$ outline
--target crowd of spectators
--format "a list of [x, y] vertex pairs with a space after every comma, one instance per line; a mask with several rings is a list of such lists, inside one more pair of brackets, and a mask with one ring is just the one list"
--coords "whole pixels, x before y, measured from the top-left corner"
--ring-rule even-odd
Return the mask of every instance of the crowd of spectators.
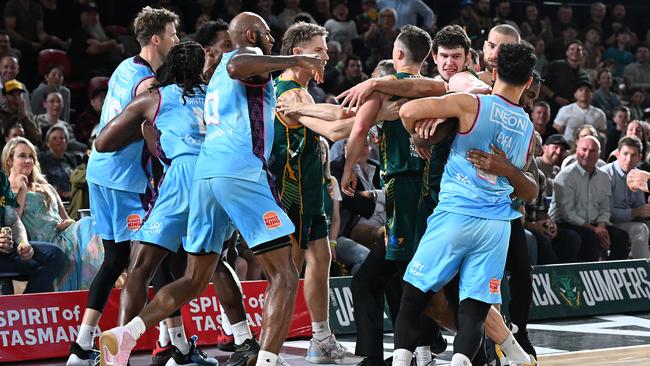
[[[107, 1], [0, 0], [0, 127], [6, 144], [21, 136], [35, 148], [34, 161], [48, 188], [39, 192], [50, 196], [52, 208], [62, 221], [78, 217], [78, 209], [88, 209], [85, 166], [106, 93], [110, 73], [122, 59], [135, 55], [139, 50], [128, 23], [143, 5], [166, 7], [181, 16], [180, 37], [188, 40], [207, 20], [221, 18], [228, 21], [241, 11], [255, 11], [265, 19], [275, 40], [274, 51], [279, 51], [284, 30], [295, 21], [315, 22], [328, 29], [328, 56], [324, 84], [310, 83], [309, 91], [317, 102], [337, 103], [336, 95], [369, 78], [372, 71], [392, 56], [392, 45], [402, 25], [415, 24], [433, 34], [444, 24], [459, 24], [465, 29], [475, 50], [470, 67], [481, 67], [483, 43], [493, 25], [510, 24], [535, 48], [538, 58], [536, 69], [544, 79], [539, 101], [535, 103], [530, 116], [544, 144], [537, 159], [541, 171], [539, 200], [526, 210], [526, 225], [537, 254], [535, 264], [627, 258], [627, 246], [632, 243], [631, 258], [648, 257], [648, 229], [643, 220], [650, 219], [647, 198], [625, 189], [624, 176], [635, 167], [650, 170], [647, 151], [650, 114], [650, 50], [647, 27], [642, 20], [650, 14], [648, 5], [589, 3], [567, 4], [478, 0], [447, 1], [417, 0], [314, 0], [310, 2], [295, 0], [172, 0], [123, 2]], [[383, 235], [383, 192], [380, 186], [375, 140], [369, 136], [369, 153], [355, 168], [360, 182], [357, 196], [351, 198], [338, 195], [337, 174], [345, 158], [343, 142], [332, 145], [331, 162], [329, 188], [324, 190], [333, 200], [339, 227], [336, 233], [345, 263], [336, 273], [354, 273], [373, 239]], [[259, 279], [259, 266], [242, 242], [239, 247], [239, 271], [241, 279]], [[51, 49], [63, 50], [63, 57], [52, 61], [41, 51]], [[432, 58], [426, 60], [422, 75], [436, 77]], [[65, 205], [67, 211], [56, 206], [55, 194]], [[21, 189], [12, 181], [12, 191]]]

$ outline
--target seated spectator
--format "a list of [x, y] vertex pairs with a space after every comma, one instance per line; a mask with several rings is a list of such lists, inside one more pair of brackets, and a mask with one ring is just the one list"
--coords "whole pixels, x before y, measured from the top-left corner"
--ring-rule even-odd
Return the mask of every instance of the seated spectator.
[[45, 109], [45, 113], [37, 115], [35, 118], [38, 125], [41, 130], [42, 135], [46, 135], [49, 129], [56, 124], [64, 126], [67, 130], [69, 136], [73, 136], [68, 143], [68, 151], [72, 152], [85, 153], [87, 146], [84, 144], [79, 142], [74, 138], [72, 126], [67, 122], [60, 119], [63, 108], [63, 98], [58, 91], [49, 91], [46, 95], [42, 104]]
[[[61, 249], [54, 245], [47, 243], [40, 243], [35, 241], [27, 242], [27, 237], [22, 222], [15, 212], [16, 198], [11, 189], [10, 183], [6, 175], [0, 172], [0, 200], [5, 203], [0, 208], [0, 226], [12, 228], [13, 236], [20, 240], [19, 244], [15, 245], [11, 234], [0, 233], [0, 274], [9, 273], [15, 273], [21, 276], [27, 277], [27, 285], [23, 293], [31, 293], [50, 292], [54, 291], [54, 280], [62, 275], [68, 265], [67, 258]], [[14, 210], [13, 214], [6, 212]]]
[[17, 124], [12, 126], [5, 130], [4, 135], [4, 142], [3, 147], [7, 142], [15, 137], [24, 137], [25, 135], [24, 129], [23, 129], [21, 125]]
[[598, 89], [593, 94], [591, 105], [600, 109], [605, 113], [607, 120], [611, 122], [613, 117], [613, 110], [621, 105], [621, 99], [619, 95], [611, 91], [612, 83], [613, 80], [611, 72], [607, 69], [601, 69], [597, 74]]
[[566, 48], [564, 60], [556, 60], [549, 63], [544, 76], [545, 83], [542, 92], [543, 97], [549, 102], [552, 107], [552, 113], [557, 113], [558, 108], [570, 104], [574, 99], [574, 94], [580, 83], [586, 83], [589, 79], [589, 74], [581, 67], [584, 57], [581, 41], [576, 40], [569, 43]]
[[357, 33], [362, 35], [369, 30], [372, 25], [377, 23], [378, 19], [378, 15], [377, 0], [361, 0], [361, 13], [355, 17], [355, 21], [357, 28]]
[[343, 73], [339, 77], [334, 86], [334, 91], [337, 95], [350, 88], [368, 79], [368, 75], [364, 73], [363, 74], [361, 60], [357, 55], [349, 55], [345, 60]]
[[598, 132], [603, 142], [606, 135], [607, 128], [605, 112], [591, 105], [592, 97], [592, 86], [590, 82], [586, 81], [580, 81], [574, 93], [576, 102], [572, 103], [560, 108], [554, 122], [553, 126], [559, 133], [563, 134], [564, 138], [570, 143], [575, 143], [574, 137], [578, 128], [586, 124], [594, 127]]
[[0, 126], [4, 131], [8, 128], [17, 124], [22, 126], [26, 134], [26, 138], [36, 145], [40, 145], [42, 140], [42, 134], [36, 122], [33, 114], [27, 110], [27, 105], [22, 95], [26, 92], [25, 85], [16, 80], [9, 80], [3, 84], [2, 95], [4, 96], [5, 102], [0, 111]]
[[90, 139], [93, 129], [98, 125], [102, 109], [108, 88], [108, 77], [94, 77], [89, 84], [89, 104], [85, 107], [84, 111], [80, 114], [74, 127], [74, 135], [79, 142], [86, 143]]
[[9, 174], [9, 180], [19, 206], [17, 212], [24, 224], [30, 239], [55, 243], [67, 256], [70, 263], [63, 275], [56, 278], [56, 290], [63, 291], [88, 289], [103, 260], [103, 247], [100, 238], [92, 232], [92, 218], [86, 217], [76, 222], [68, 217], [60, 197], [40, 172], [36, 148], [26, 139], [18, 137], [9, 142], [2, 151], [2, 163], [5, 174]]
[[[538, 74], [543, 75], [546, 73], [546, 69], [549, 62], [545, 55], [546, 40], [545, 42], [542, 38], [538, 38], [532, 40], [531, 44], [534, 46], [537, 59], [534, 69]], [[479, 69], [477, 72], [481, 70]]]
[[[650, 131], [649, 131], [646, 123], [642, 121], [635, 120], [628, 123], [624, 130], [622, 137], [629, 136], [634, 136], [638, 138], [641, 142], [641, 161], [638, 168], [646, 170], [650, 168], [647, 158], [648, 146], [648, 136], [650, 136]], [[618, 148], [611, 152], [608, 158], [608, 162], [612, 162], [618, 159], [618, 155]]]
[[[628, 108], [624, 106], [618, 106], [613, 111], [613, 123], [608, 125], [607, 142], [604, 155], [608, 157], [616, 150], [620, 139], [626, 132], [628, 125], [629, 117], [630, 113]], [[645, 152], [644, 148], [641, 153]], [[608, 158], [608, 162], [610, 161]]]
[[[591, 136], [598, 137], [598, 132], [593, 126], [589, 125], [584, 125], [576, 131], [574, 141], [577, 141], [587, 136]], [[572, 146], [568, 156], [562, 161], [561, 168], [562, 169], [576, 161], [576, 145], [575, 143], [570, 145]], [[603, 159], [598, 159], [597, 163], [597, 167], [599, 168], [607, 164]]]
[[373, 69], [382, 60], [391, 58], [394, 41], [399, 33], [399, 29], [396, 28], [397, 17], [395, 9], [391, 8], [385, 8], [379, 11], [377, 24], [371, 24], [370, 28], [362, 36], [369, 53], [368, 57], [365, 61], [365, 65], [367, 69]]
[[551, 26], [548, 17], [541, 19], [539, 15], [539, 11], [537, 5], [533, 3], [530, 3], [525, 6], [526, 19], [520, 23], [521, 34], [521, 38], [529, 41], [535, 39], [540, 39], [545, 42], [550, 42], [553, 38]]
[[75, 72], [75, 77], [81, 80], [87, 80], [95, 76], [110, 76], [113, 70], [122, 60], [124, 53], [124, 47], [115, 40], [109, 37], [101, 24], [99, 16], [98, 9], [94, 3], [87, 3], [81, 6], [81, 27], [72, 35], [69, 52]]
[[338, 181], [330, 172], [329, 161], [329, 146], [326, 140], [320, 137], [320, 146], [324, 171], [323, 194], [324, 209], [328, 220], [330, 246], [332, 253], [332, 261], [341, 263], [349, 268], [348, 273], [353, 276], [361, 265], [367, 256], [370, 250], [366, 247], [350, 239], [340, 235], [340, 208], [339, 204], [343, 200]]
[[69, 137], [67, 129], [62, 125], [57, 124], [51, 127], [47, 132], [45, 140], [47, 150], [37, 155], [40, 162], [40, 170], [47, 180], [56, 190], [59, 196], [66, 201], [70, 199], [71, 191], [70, 175], [73, 170], [79, 163], [79, 159], [74, 155], [66, 151], [68, 143]]
[[581, 245], [578, 255], [578, 261], [597, 261], [602, 258], [613, 260], [627, 259], [630, 248], [629, 237], [625, 231], [611, 225], [611, 201], [612, 193], [608, 175], [596, 167], [596, 163], [600, 154], [600, 142], [593, 136], [587, 136], [577, 141], [577, 161], [561, 170], [554, 180], [554, 194], [550, 204], [549, 217], [560, 226], [578, 232], [581, 238]]
[[560, 170], [560, 166], [570, 146], [561, 134], [555, 134], [546, 139], [542, 147], [543, 155], [535, 157], [538, 168], [545, 176], [545, 185], [546, 189], [545, 193], [545, 197], [550, 197], [553, 193], [553, 181]]
[[[406, 24], [417, 25], [426, 30], [434, 31], [436, 24], [436, 17], [431, 8], [422, 0], [406, 0], [400, 1], [398, 7], [396, 2], [387, 0], [377, 0], [377, 7], [380, 11], [389, 7], [394, 7], [397, 12], [397, 27], [400, 28]], [[487, 16], [490, 22], [489, 13]], [[488, 2], [488, 12], [489, 10], [489, 0]], [[423, 22], [418, 22], [419, 18]]]
[[10, 56], [14, 57], [19, 60], [22, 54], [18, 49], [12, 47], [10, 38], [8, 33], [4, 30], [0, 28], [0, 58], [6, 56]]
[[557, 134], [557, 130], [551, 125], [549, 124], [551, 111], [550, 106], [548, 103], [542, 100], [536, 100], [533, 106], [533, 109], [530, 115], [531, 121], [533, 122], [535, 129], [540, 135], [544, 141], [551, 135]]
[[501, 24], [507, 24], [511, 26], [516, 29], [520, 36], [522, 32], [518, 25], [515, 21], [510, 18], [511, 12], [511, 4], [509, 0], [497, 0], [495, 10], [495, 17], [491, 20], [494, 26]]
[[641, 44], [637, 46], [635, 53], [635, 62], [631, 63], [624, 68], [623, 77], [627, 89], [630, 90], [636, 88], [643, 90], [650, 90], [650, 47], [646, 44]]
[[602, 65], [603, 57], [605, 50], [602, 45], [601, 38], [601, 30], [595, 27], [588, 27], [584, 33], [584, 39], [583, 50], [585, 54], [585, 62], [584, 67], [588, 70], [595, 70], [599, 69]]
[[64, 79], [64, 71], [63, 66], [57, 64], [53, 64], [48, 67], [44, 76], [44, 81], [33, 91], [30, 99], [31, 111], [36, 115], [45, 113], [45, 109], [43, 102], [50, 91], [58, 91], [62, 97], [63, 107], [63, 111], [61, 115], [61, 120], [68, 122], [70, 121], [70, 90], [63, 85]]
[[626, 136], [621, 139], [618, 146], [618, 159], [614, 162], [608, 164], [601, 169], [608, 174], [610, 178], [612, 193], [612, 209], [611, 220], [614, 226], [627, 232], [631, 242], [631, 257], [637, 259], [650, 258], [649, 242], [650, 232], [647, 221], [650, 217], [650, 204], [646, 203], [645, 196], [642, 191], [634, 192], [628, 188], [626, 180], [629, 172], [636, 167], [641, 160], [641, 141], [634, 136]]
[[581, 42], [577, 39], [578, 33], [578, 26], [574, 23], [568, 23], [562, 27], [561, 33], [552, 41], [547, 45], [547, 54], [550, 61], [559, 60], [563, 58], [566, 54], [567, 48], [571, 46], [572, 43], [577, 42]]
[[292, 25], [296, 16], [304, 11], [300, 7], [300, 0], [284, 0], [284, 10], [278, 15], [278, 19], [283, 23], [285, 29]]
[[643, 120], [644, 115], [644, 111], [643, 106], [645, 102], [645, 93], [640, 89], [631, 89], [630, 92], [629, 103], [628, 107], [630, 111], [630, 120]]
[[[17, 58], [10, 56], [5, 56], [0, 59], [0, 79], [2, 87], [5, 83], [10, 80], [16, 80], [17, 77], [20, 71], [20, 65]], [[25, 92], [21, 95], [26, 104], [27, 111], [31, 112], [30, 95], [28, 90], [25, 86]], [[0, 98], [0, 102], [5, 103], [4, 95]]]
[[332, 3], [332, 12], [333, 18], [326, 21], [324, 26], [329, 33], [329, 39], [340, 43], [345, 54], [350, 54], [352, 51], [352, 40], [358, 37], [355, 22], [349, 19], [349, 12], [347, 0], [334, 0]]
[[614, 75], [617, 77], [623, 77], [623, 72], [625, 67], [633, 62], [635, 58], [629, 49], [630, 35], [630, 30], [627, 28], [623, 28], [615, 31], [616, 44], [608, 48], [603, 56], [604, 61], [611, 59], [616, 62], [616, 71]]

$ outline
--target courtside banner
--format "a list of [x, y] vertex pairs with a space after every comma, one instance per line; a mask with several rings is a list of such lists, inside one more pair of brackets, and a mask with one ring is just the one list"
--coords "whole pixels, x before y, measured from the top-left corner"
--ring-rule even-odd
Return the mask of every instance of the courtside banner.
[[[332, 277], [330, 280], [330, 286], [329, 297], [330, 303], [329, 307], [330, 321], [330, 326], [334, 334], [356, 334], [356, 324], [354, 316], [354, 306], [352, 296], [351, 287], [352, 277]], [[384, 331], [392, 331], [392, 323], [388, 315], [388, 306], [384, 302]]]
[[650, 311], [650, 266], [647, 260], [626, 260], [622, 261], [613, 261], [586, 263], [536, 266], [533, 273], [533, 303], [531, 307], [530, 319], [534, 320], [620, 313], [643, 311]]
[[[87, 301], [87, 291], [5, 296], [0, 296], [0, 363], [29, 360], [67, 357], [70, 342], [75, 340]], [[203, 294], [182, 308], [182, 317], [188, 337], [194, 334], [199, 335], [199, 345], [210, 345], [217, 343], [217, 330], [221, 325], [221, 319], [217, 297], [211, 284]], [[254, 333], [259, 334], [261, 326], [265, 290], [267, 285], [266, 281], [242, 282], [248, 321]], [[288, 337], [311, 337], [311, 322], [303, 295], [303, 283], [301, 279], [299, 287]], [[114, 289], [110, 297], [99, 325], [102, 331], [116, 326], [120, 290]], [[154, 328], [147, 331], [139, 341], [136, 350], [151, 349], [158, 336], [158, 330]], [[285, 304], [283, 310], [290, 311], [290, 306]]]

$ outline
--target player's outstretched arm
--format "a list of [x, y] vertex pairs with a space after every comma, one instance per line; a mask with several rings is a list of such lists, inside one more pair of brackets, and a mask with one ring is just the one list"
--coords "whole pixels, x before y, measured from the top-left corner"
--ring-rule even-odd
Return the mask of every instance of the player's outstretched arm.
[[369, 79], [340, 94], [337, 99], [343, 99], [341, 103], [342, 107], [358, 108], [362, 104], [363, 104], [369, 95], [374, 92], [378, 92], [389, 95], [410, 98], [417, 98], [443, 95], [446, 91], [445, 83], [441, 80], [436, 80], [429, 78], [395, 79], [390, 76], [385, 77]]
[[468, 130], [472, 127], [476, 113], [478, 102], [474, 95], [467, 93], [456, 93], [438, 97], [432, 97], [419, 99], [410, 101], [403, 105], [400, 110], [400, 117], [407, 131], [411, 134], [415, 132], [415, 126], [417, 121], [424, 120], [444, 119], [455, 117], [459, 119], [459, 131], [464, 131]]
[[300, 67], [313, 70], [315, 74], [314, 80], [321, 83], [324, 79], [324, 71], [325, 61], [320, 59], [318, 55], [300, 55], [284, 56], [264, 55], [259, 48], [249, 48], [240, 48], [237, 54], [228, 61], [227, 68], [229, 76], [233, 79], [248, 80], [252, 78], [256, 81], [263, 80], [268, 80], [271, 72], [282, 70], [292, 67]]
[[310, 117], [330, 121], [352, 117], [354, 117], [355, 113], [347, 109], [342, 109], [337, 105], [326, 103], [319, 103], [296, 101], [285, 99], [278, 99], [276, 107], [276, 112], [295, 118], [304, 117]]
[[98, 152], [109, 152], [116, 151], [144, 137], [140, 127], [142, 120], [146, 118], [151, 122], [153, 118], [158, 105], [160, 96], [157, 90], [153, 90], [141, 94], [134, 98], [121, 113], [114, 118], [103, 128], [95, 141], [95, 147]]

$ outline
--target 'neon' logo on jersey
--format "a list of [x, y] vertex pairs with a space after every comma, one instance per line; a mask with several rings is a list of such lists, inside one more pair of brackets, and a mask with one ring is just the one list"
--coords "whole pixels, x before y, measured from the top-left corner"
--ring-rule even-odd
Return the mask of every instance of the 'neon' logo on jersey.
[[267, 229], [273, 229], [281, 226], [281, 222], [278, 215], [275, 211], [271, 211], [264, 213], [263, 217], [264, 223]]

